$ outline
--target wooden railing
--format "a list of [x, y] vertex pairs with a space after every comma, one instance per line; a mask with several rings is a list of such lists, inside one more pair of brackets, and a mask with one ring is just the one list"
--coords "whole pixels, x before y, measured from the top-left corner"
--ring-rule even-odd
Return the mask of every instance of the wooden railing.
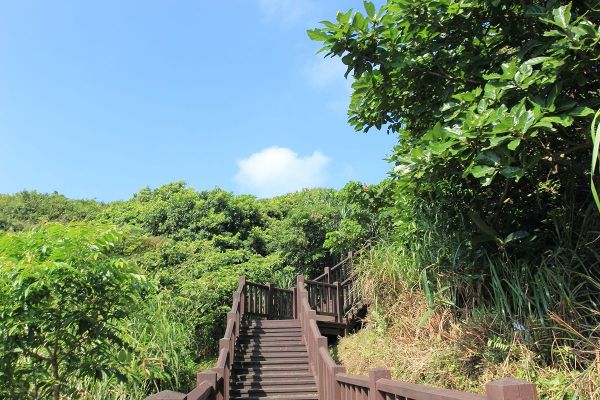
[[297, 317], [300, 321], [303, 338], [307, 346], [309, 354], [309, 363], [312, 371], [316, 378], [320, 400], [537, 400], [535, 385], [528, 382], [508, 378], [486, 384], [486, 395], [478, 395], [465, 392], [391, 380], [390, 370], [378, 368], [369, 370], [369, 376], [363, 376], [346, 374], [345, 368], [335, 363], [328, 351], [327, 338], [321, 335], [317, 325], [317, 313], [311, 306], [309, 302], [309, 292], [305, 287], [304, 278], [300, 275], [297, 279], [297, 290], [296, 294], [297, 308]]
[[308, 295], [309, 305], [320, 315], [324, 315], [336, 317], [336, 320], [341, 321], [342, 317], [343, 307], [340, 308], [341, 292], [339, 283], [330, 284], [325, 282], [310, 281], [306, 281], [305, 285]]
[[355, 252], [349, 252], [347, 256], [334, 266], [330, 268], [326, 266], [324, 273], [311, 280], [306, 281], [305, 283], [308, 294], [308, 301], [311, 308], [315, 310], [318, 315], [334, 316], [337, 323], [347, 323], [346, 316], [356, 303], [356, 298], [352, 289], [354, 281], [354, 277], [352, 269], [353, 264], [356, 258], [371, 249], [371, 241], [369, 240], [361, 249]]
[[291, 319], [295, 318], [294, 298], [294, 289], [284, 289], [278, 288], [271, 284], [264, 285], [255, 283], [247, 282], [245, 287], [244, 296], [245, 302], [244, 319], [250, 320], [265, 319]]

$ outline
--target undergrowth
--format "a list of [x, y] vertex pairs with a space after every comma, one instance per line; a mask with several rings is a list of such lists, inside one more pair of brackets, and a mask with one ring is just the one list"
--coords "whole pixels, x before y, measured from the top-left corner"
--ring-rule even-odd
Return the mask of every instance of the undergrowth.
[[[485, 383], [508, 376], [535, 382], [541, 399], [600, 399], [600, 354], [599, 327], [600, 315], [596, 306], [600, 288], [593, 269], [598, 267], [590, 240], [598, 231], [589, 229], [585, 232], [570, 232], [563, 225], [560, 230], [562, 247], [541, 255], [539, 265], [531, 265], [523, 258], [516, 260], [496, 255], [479, 258], [487, 262], [478, 265], [460, 248], [466, 243], [451, 234], [442, 239], [442, 231], [431, 230], [419, 240], [403, 242], [389, 241], [379, 244], [356, 265], [357, 279], [356, 292], [369, 307], [365, 330], [340, 340], [335, 355], [351, 374], [366, 374], [369, 368], [380, 367], [390, 368], [394, 379], [474, 392], [483, 392]], [[466, 270], [475, 271], [471, 276], [458, 273]], [[464, 265], [466, 259], [473, 265]]]

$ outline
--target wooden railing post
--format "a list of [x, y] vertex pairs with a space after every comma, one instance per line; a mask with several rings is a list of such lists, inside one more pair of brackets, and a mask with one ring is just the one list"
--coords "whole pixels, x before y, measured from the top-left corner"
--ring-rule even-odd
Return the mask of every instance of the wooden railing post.
[[294, 319], [298, 319], [297, 304], [297, 302], [298, 292], [296, 287], [293, 288], [292, 301], [292, 318]]
[[246, 280], [245, 276], [240, 276], [239, 281], [240, 287], [242, 287], [242, 291], [240, 295], [240, 320], [242, 320], [245, 312], [245, 302], [246, 284]]
[[320, 399], [326, 399], [326, 387], [327, 371], [325, 371], [325, 366], [319, 362], [319, 352], [321, 348], [327, 349], [327, 338], [321, 336], [316, 338], [315, 343], [314, 355], [313, 362], [316, 366], [315, 374], [317, 378], [317, 384], [319, 396]]
[[331, 267], [325, 267], [324, 269], [324, 273], [326, 276], [326, 281], [327, 283], [331, 283], [330, 268]]
[[369, 389], [368, 400], [385, 400], [385, 398], [377, 389], [377, 381], [380, 379], [390, 379], [391, 375], [390, 370], [382, 368], [377, 368], [369, 370]]
[[332, 369], [333, 383], [332, 389], [331, 400], [341, 400], [341, 386], [336, 377], [338, 373], [346, 373], [346, 371], [345, 367], [336, 364]]
[[301, 297], [305, 290], [304, 289], [304, 276], [300, 275], [297, 275], [296, 282], [296, 294], [297, 292], [296, 299], [296, 309], [299, 310], [301, 309]]
[[202, 383], [207, 382], [212, 388], [214, 393], [216, 391], [217, 387], [216, 388], [217, 382], [217, 376], [216, 372], [212, 371], [203, 371], [205, 372], [201, 372], [197, 373], [197, 386], [200, 386]]
[[219, 338], [219, 352], [224, 349], [229, 349], [229, 345], [230, 339], [225, 338], [221, 338], [220, 340]]
[[273, 304], [274, 298], [273, 293], [274, 295], [273, 285], [270, 283], [267, 284], [268, 289], [267, 296], [267, 307], [266, 311], [267, 315], [267, 319], [273, 319]]
[[165, 390], [147, 397], [143, 400], [186, 400], [187, 395], [183, 393], [176, 392], [168, 390]]
[[228, 389], [228, 384], [225, 383], [225, 369], [223, 368], [213, 368], [212, 370], [216, 373], [217, 381], [217, 389], [215, 397], [216, 400], [224, 400], [225, 398], [225, 391], [227, 387]]
[[490, 382], [485, 385], [487, 400], [537, 400], [538, 398], [536, 391], [535, 384], [510, 377], [496, 381]]
[[336, 281], [334, 284], [335, 284], [336, 292], [336, 299], [335, 299], [337, 307], [337, 322], [341, 323], [343, 320], [344, 314], [343, 297], [342, 288], [339, 282]]

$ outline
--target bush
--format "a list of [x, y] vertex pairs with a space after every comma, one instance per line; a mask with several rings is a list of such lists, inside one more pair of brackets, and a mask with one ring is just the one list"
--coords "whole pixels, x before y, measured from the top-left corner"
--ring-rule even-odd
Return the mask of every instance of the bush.
[[122, 240], [122, 234], [111, 226], [74, 224], [68, 225], [51, 224], [26, 233], [10, 234], [0, 238], [0, 343], [0, 394], [5, 398], [60, 398], [74, 394], [73, 379], [109, 374], [127, 380], [127, 369], [123, 362], [131, 349], [121, 323], [135, 308], [146, 285], [144, 277], [131, 265], [113, 253], [114, 244]]

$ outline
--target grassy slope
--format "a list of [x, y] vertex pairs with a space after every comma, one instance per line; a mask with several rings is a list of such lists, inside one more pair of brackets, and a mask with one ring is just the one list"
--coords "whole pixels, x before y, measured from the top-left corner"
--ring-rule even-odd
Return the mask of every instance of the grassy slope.
[[394, 379], [482, 393], [485, 383], [509, 375], [537, 383], [540, 399], [600, 399], [600, 357], [596, 356], [596, 362], [581, 369], [575, 369], [566, 355], [563, 362], [550, 366], [543, 363], [538, 356], [517, 333], [507, 333], [499, 317], [491, 312], [480, 311], [463, 320], [455, 316], [449, 308], [439, 307], [424, 323], [422, 317], [428, 312], [428, 301], [417, 283], [411, 287], [390, 271], [403, 269], [403, 256], [386, 249], [373, 254], [359, 266], [359, 292], [369, 306], [366, 328], [355, 334], [341, 339], [335, 351], [338, 359], [352, 374], [366, 374], [369, 368], [381, 367], [390, 368]]

